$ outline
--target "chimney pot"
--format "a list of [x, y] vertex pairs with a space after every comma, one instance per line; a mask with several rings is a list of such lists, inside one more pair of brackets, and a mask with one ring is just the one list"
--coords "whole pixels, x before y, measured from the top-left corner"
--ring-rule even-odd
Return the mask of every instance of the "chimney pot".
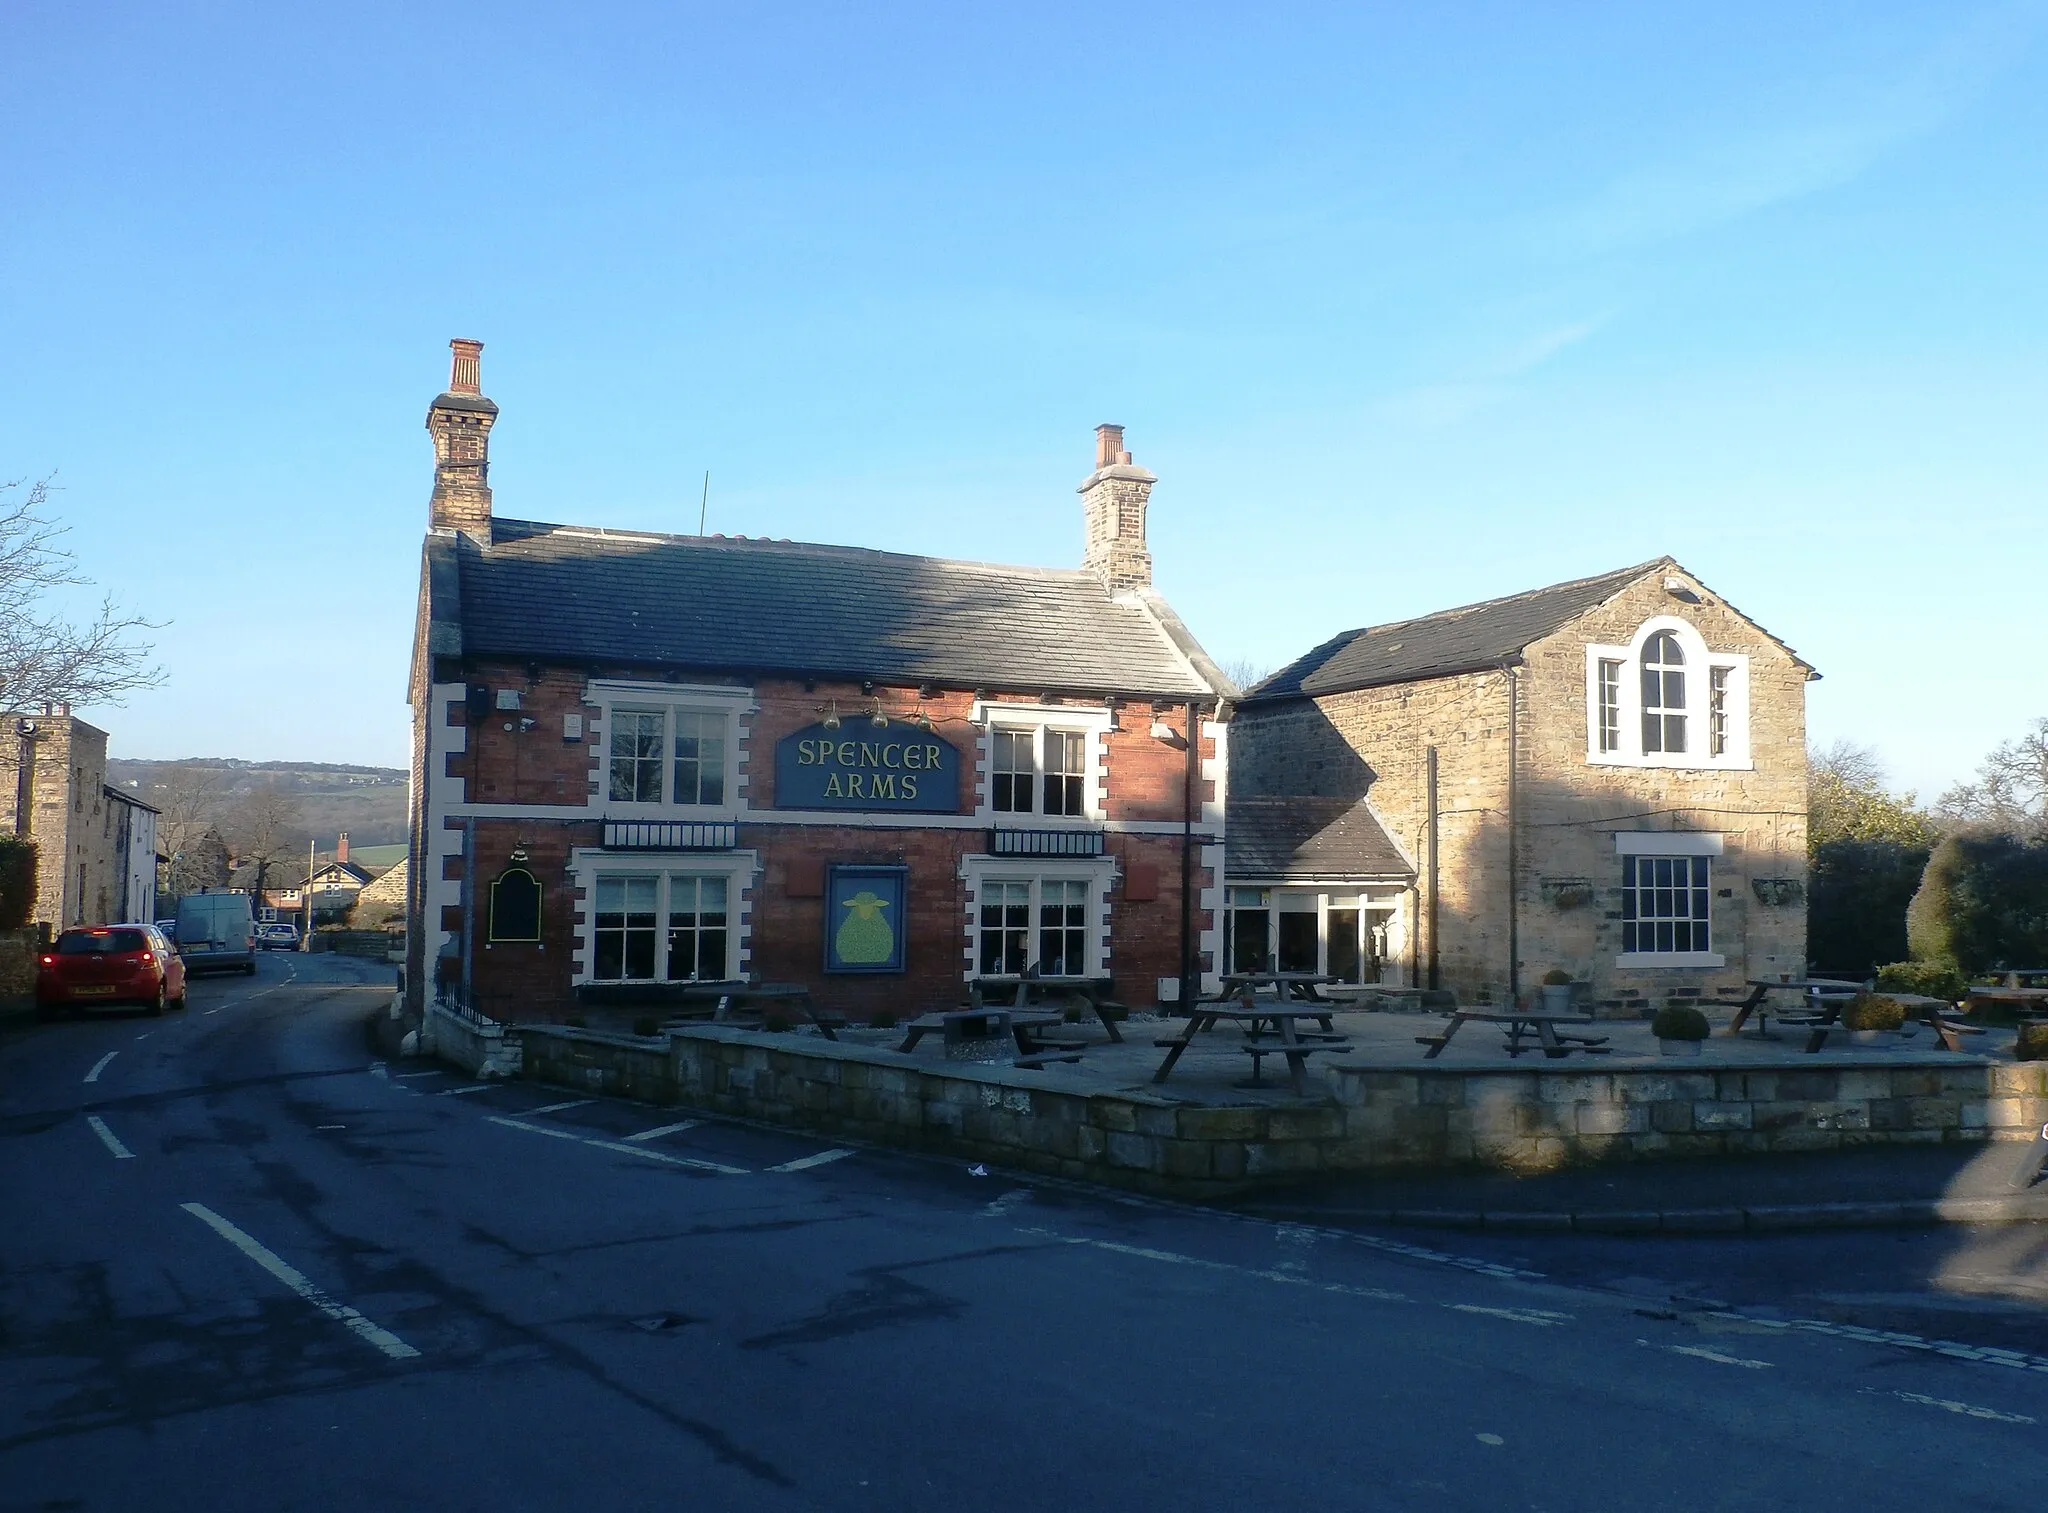
[[1106, 424], [1096, 427], [1096, 468], [1081, 485], [1085, 547], [1083, 565], [1114, 591], [1149, 585], [1152, 580], [1151, 558], [1147, 547], [1145, 517], [1154, 475], [1132, 464], [1131, 453], [1123, 446], [1123, 426]]
[[451, 339], [450, 344], [452, 354], [451, 375], [448, 391], [453, 394], [480, 396], [480, 356], [483, 342], [467, 339]]
[[349, 859], [349, 842], [347, 832], [340, 832], [338, 836], [336, 859], [337, 863], [346, 863]]

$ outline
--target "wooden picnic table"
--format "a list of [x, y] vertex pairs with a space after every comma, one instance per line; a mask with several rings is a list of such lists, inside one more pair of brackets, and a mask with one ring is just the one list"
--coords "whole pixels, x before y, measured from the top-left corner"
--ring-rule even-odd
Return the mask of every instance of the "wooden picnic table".
[[1092, 1013], [1105, 1030], [1111, 1043], [1123, 1043], [1121, 1032], [1106, 1010], [1111, 986], [1110, 979], [1078, 976], [1048, 976], [1027, 972], [1023, 974], [990, 974], [974, 979], [970, 986], [971, 1006], [978, 1007], [1005, 994], [1012, 994], [1012, 1006], [1021, 1009], [1036, 1003], [1055, 1001]]
[[[1824, 1047], [1830, 1034], [1839, 1027], [1842, 1010], [1865, 990], [1862, 985], [1834, 979], [1805, 979], [1801, 980], [1751, 980], [1752, 992], [1731, 1023], [1729, 1034], [1736, 1033], [1751, 1010], [1758, 1010], [1760, 1033], [1764, 1025], [1762, 1004], [1765, 994], [1774, 989], [1797, 990], [1806, 993], [1807, 1005], [1804, 1009], [1778, 1013], [1779, 1023], [1809, 1030], [1805, 1051], [1814, 1054]], [[1934, 997], [1901, 992], [1886, 992], [1881, 995], [1896, 1000], [1906, 1011], [1909, 1021], [1926, 1024], [1944, 1049], [1960, 1052], [1962, 1035], [1983, 1033], [1982, 1027], [1968, 1025], [1952, 1017], [1954, 1005]]]
[[713, 1023], [736, 1023], [740, 1014], [750, 1011], [763, 1012], [770, 1006], [789, 1006], [800, 1010], [825, 1038], [836, 1041], [835, 1028], [845, 1024], [844, 1015], [819, 1011], [807, 985], [794, 983], [752, 983], [736, 980], [693, 983], [680, 987], [674, 995], [675, 1005], [686, 1012], [694, 1008], [700, 1013], [707, 1011]]
[[1305, 972], [1276, 972], [1226, 973], [1221, 980], [1218, 999], [1236, 998], [1248, 991], [1255, 994], [1262, 989], [1271, 990], [1275, 997], [1313, 1002], [1325, 1002], [1319, 988], [1346, 983], [1344, 978]]
[[2020, 970], [2002, 974], [2004, 980], [1996, 985], [1970, 985], [1966, 990], [1966, 1001], [1970, 1008], [1980, 1004], [2004, 1004], [2012, 1006], [2023, 1015], [2036, 1015], [2048, 1013], [2048, 986], [2034, 986], [2023, 983], [2022, 978], [2048, 977], [2048, 972]]
[[[1253, 1074], [1246, 1086], [1264, 1087], [1260, 1074], [1263, 1057], [1273, 1053], [1286, 1058], [1294, 1093], [1307, 1098], [1306, 1058], [1315, 1052], [1351, 1049], [1332, 1029], [1333, 1004], [1257, 1002], [1247, 988], [1234, 999], [1204, 1000], [1190, 1007], [1187, 1024], [1180, 1035], [1154, 1041], [1168, 1052], [1152, 1079], [1156, 1083], [1165, 1083], [1176, 1063], [1197, 1035], [1213, 1027], [1220, 1020], [1228, 1019], [1245, 1031], [1244, 1051], [1253, 1058]], [[1305, 1033], [1297, 1028], [1297, 1020], [1318, 1020], [1320, 1031]]]
[[949, 1026], [966, 1026], [975, 1021], [986, 1021], [984, 1032], [992, 1039], [1007, 1034], [1014, 1039], [1020, 1056], [1032, 1056], [1054, 1047], [1039, 1036], [1038, 1031], [1065, 1022], [1062, 1012], [996, 1007], [969, 1008], [924, 1014], [912, 1020], [906, 1028], [905, 1039], [894, 1048], [900, 1052], [910, 1052], [925, 1035], [935, 1030], [943, 1032]]
[[1736, 1035], [1753, 1013], [1757, 1016], [1759, 1035], [1767, 1034], [1767, 1017], [1772, 1011], [1765, 1007], [1766, 996], [1773, 990], [1803, 994], [1807, 1002], [1801, 1009], [1777, 1013], [1781, 1021], [1791, 1018], [1803, 1023], [1821, 1013], [1827, 1004], [1833, 1003], [1837, 1009], [1864, 989], [1862, 984], [1840, 979], [1816, 978], [1795, 978], [1784, 976], [1777, 979], [1750, 979], [1747, 984], [1752, 991], [1737, 1008], [1726, 1033]]
[[[1505, 1051], [1513, 1058], [1528, 1049], [1541, 1049], [1547, 1058], [1560, 1059], [1576, 1051], [1586, 1054], [1606, 1054], [1611, 1048], [1606, 1045], [1607, 1036], [1592, 1036], [1559, 1030], [1558, 1025], [1594, 1023], [1591, 1014], [1559, 1014], [1537, 1010], [1478, 1006], [1452, 1009], [1445, 1028], [1437, 1035], [1416, 1037], [1417, 1043], [1429, 1047], [1423, 1059], [1436, 1059], [1466, 1022], [1499, 1023], [1509, 1027]], [[1534, 1047], [1522, 1044], [1523, 1036], [1533, 1033], [1537, 1039]]]

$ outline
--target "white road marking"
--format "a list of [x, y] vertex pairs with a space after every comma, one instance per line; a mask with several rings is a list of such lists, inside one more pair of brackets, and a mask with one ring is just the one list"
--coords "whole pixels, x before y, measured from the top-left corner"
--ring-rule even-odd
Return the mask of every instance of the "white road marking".
[[1080, 1245], [1137, 1258], [1224, 1272], [1341, 1295], [1386, 1302], [1410, 1302], [1408, 1296], [1400, 1292], [1341, 1283], [1313, 1281], [1303, 1276], [1271, 1270], [1255, 1269], [1183, 1254], [1081, 1237], [1064, 1236], [1048, 1228], [1019, 1226], [1018, 1233], [1047, 1237], [1069, 1245]]
[[768, 1171], [778, 1173], [790, 1173], [821, 1166], [855, 1154], [851, 1149], [832, 1149], [823, 1152], [770, 1167]]
[[314, 1306], [393, 1359], [405, 1359], [420, 1356], [420, 1352], [389, 1331], [373, 1323], [354, 1308], [336, 1302], [293, 1267], [242, 1230], [198, 1202], [182, 1203], [183, 1210], [194, 1215], [252, 1260]]
[[387, 1066], [382, 1062], [371, 1063], [369, 1070], [370, 1075], [383, 1079], [389, 1080], [389, 1074]]
[[99, 1060], [83, 1078], [83, 1082], [88, 1084], [97, 1082], [102, 1072], [114, 1058], [118, 1055], [118, 1051], [110, 1051]]
[[731, 1175], [748, 1175], [748, 1170], [714, 1162], [676, 1156], [624, 1142], [584, 1137], [570, 1132], [497, 1116], [486, 1116], [487, 1121], [507, 1127], [580, 1143], [596, 1148], [622, 1153], [667, 1164]]
[[214, 1008], [202, 1011], [203, 1016], [210, 1016], [221, 1012], [221, 1008]]
[[1500, 1318], [1542, 1327], [1554, 1327], [1567, 1323], [1572, 1316], [1552, 1311], [1535, 1309], [1490, 1307], [1471, 1304], [1445, 1304], [1455, 1311]]
[[1766, 1361], [1729, 1355], [1709, 1348], [1676, 1345], [1667, 1347], [1672, 1353], [1753, 1370], [1770, 1368], [1774, 1363]]
[[1474, 1437], [1480, 1442], [1492, 1446], [1503, 1446], [1505, 1442], [1504, 1438], [1496, 1434], [1481, 1432]]
[[148, 1038], [154, 1032], [149, 1032], [145, 1031], [135, 1036], [135, 1040], [138, 1041]]
[[1010, 1207], [1031, 1197], [1031, 1190], [1027, 1188], [1017, 1188], [1006, 1192], [983, 1207], [983, 1216], [1000, 1217], [1005, 1215]]
[[[587, 1105], [595, 1101], [591, 1099], [576, 1099], [551, 1104], [525, 1111], [529, 1116], [559, 1112]], [[632, 1139], [644, 1138], [640, 1136], [626, 1137]]]
[[2032, 1425], [2038, 1421], [2029, 1416], [2007, 1413], [1954, 1400], [1949, 1400], [1896, 1389], [1892, 1394], [1900, 1400], [1911, 1403], [1937, 1407], [1953, 1413], [2010, 1424]]
[[328, 1124], [326, 1125], [315, 1126], [316, 1132], [337, 1131], [345, 1130], [347, 1126], [340, 1124]]
[[[650, 1141], [670, 1134], [683, 1132], [697, 1127], [702, 1121], [694, 1120], [686, 1120], [657, 1127], [624, 1137], [627, 1142], [637, 1142]], [[577, 1106], [573, 1104], [553, 1106], [557, 1108]], [[550, 1111], [544, 1109], [531, 1111], [536, 1113]]]
[[431, 1070], [401, 1074], [396, 1074], [396, 1080], [415, 1080], [425, 1078], [450, 1075], [444, 1070]]
[[448, 1097], [453, 1096], [462, 1096], [491, 1090], [492, 1084], [479, 1083], [469, 1086], [439, 1091], [436, 1096]]
[[96, 1115], [87, 1115], [87, 1122], [110, 1151], [118, 1159], [134, 1159], [134, 1155], [113, 1133], [101, 1117]]

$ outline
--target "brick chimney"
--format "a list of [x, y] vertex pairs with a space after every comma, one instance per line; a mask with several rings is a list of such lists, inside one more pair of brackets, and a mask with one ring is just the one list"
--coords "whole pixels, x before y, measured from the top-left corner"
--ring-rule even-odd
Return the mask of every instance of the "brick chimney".
[[1084, 567], [1096, 573], [1113, 591], [1151, 584], [1152, 566], [1146, 540], [1146, 510], [1156, 475], [1132, 463], [1130, 451], [1124, 449], [1122, 426], [1106, 424], [1096, 427], [1096, 470], [1078, 487], [1083, 501], [1085, 538]]
[[491, 492], [488, 485], [488, 437], [499, 408], [480, 392], [480, 355], [482, 342], [457, 338], [451, 341], [452, 367], [448, 388], [431, 403], [426, 423], [435, 447], [436, 464], [435, 481], [430, 501], [430, 526], [467, 532], [488, 542], [491, 532]]
[[347, 863], [349, 859], [349, 842], [347, 832], [339, 832], [335, 859], [337, 863]]

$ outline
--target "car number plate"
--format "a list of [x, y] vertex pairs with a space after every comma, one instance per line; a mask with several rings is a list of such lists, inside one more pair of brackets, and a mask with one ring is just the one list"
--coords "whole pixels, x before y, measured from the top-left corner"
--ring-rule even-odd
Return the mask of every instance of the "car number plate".
[[71, 991], [75, 995], [111, 995], [114, 991], [113, 985], [74, 986]]

